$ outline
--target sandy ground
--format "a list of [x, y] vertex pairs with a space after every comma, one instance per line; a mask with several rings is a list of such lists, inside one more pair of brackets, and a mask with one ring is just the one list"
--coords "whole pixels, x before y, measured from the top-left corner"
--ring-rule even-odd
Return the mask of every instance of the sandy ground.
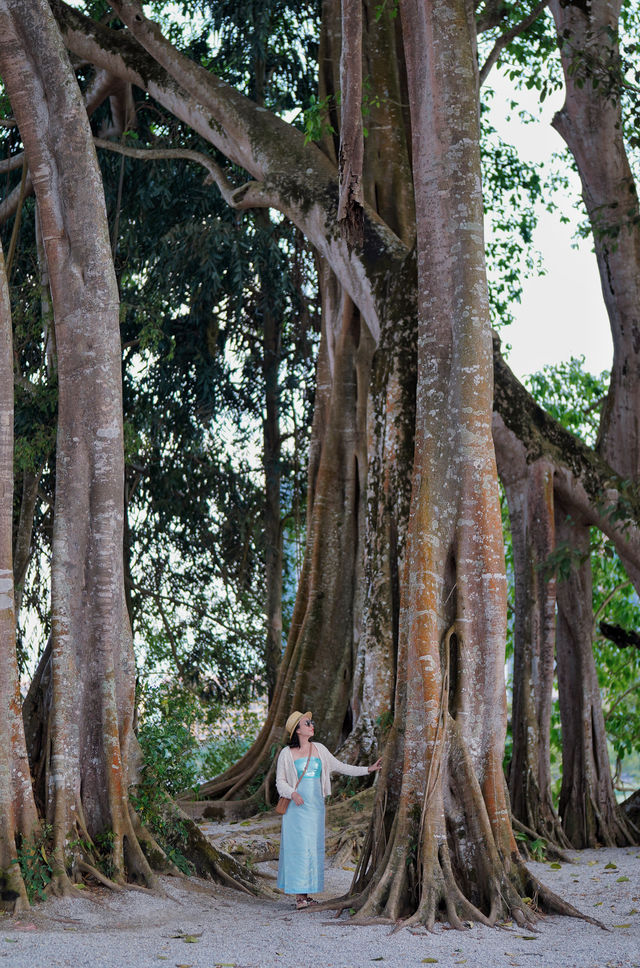
[[[388, 926], [354, 926], [326, 911], [296, 912], [289, 898], [254, 899], [225, 888], [216, 888], [214, 895], [197, 891], [198, 881], [189, 886], [173, 878], [162, 879], [166, 897], [128, 891], [121, 894], [87, 888], [79, 898], [48, 901], [24, 915], [0, 920], [0, 968], [158, 968], [163, 965], [179, 968], [272, 968], [356, 968], [379, 965], [395, 968], [435, 964], [442, 966], [466, 965], [470, 968], [499, 968], [517, 965], [537, 968], [640, 968], [640, 849], [596, 849], [575, 854], [575, 863], [553, 867], [548, 863], [531, 865], [536, 875], [585, 913], [596, 917], [608, 927], [607, 931], [579, 920], [548, 916], [534, 934], [513, 925], [490, 929], [479, 925], [460, 933], [440, 924], [432, 934], [391, 931]], [[327, 867], [324, 897], [337, 897], [349, 887], [351, 872], [339, 867]], [[272, 886], [277, 864], [271, 860], [256, 867]]]

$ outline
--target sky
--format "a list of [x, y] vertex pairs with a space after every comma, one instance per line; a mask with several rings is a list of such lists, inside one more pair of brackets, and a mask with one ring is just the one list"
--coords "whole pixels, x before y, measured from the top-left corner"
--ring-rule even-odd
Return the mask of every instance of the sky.
[[[511, 344], [512, 349], [506, 354], [511, 368], [520, 379], [547, 364], [554, 364], [584, 354], [586, 369], [597, 374], [611, 366], [612, 344], [608, 320], [603, 300], [596, 261], [590, 240], [576, 240], [574, 232], [581, 215], [573, 209], [580, 192], [578, 175], [571, 173], [571, 193], [562, 206], [564, 214], [570, 217], [571, 224], [562, 224], [559, 213], [541, 212], [539, 224], [534, 235], [534, 245], [542, 252], [546, 274], [525, 280], [521, 304], [513, 306], [515, 322], [501, 331], [502, 342]], [[564, 142], [551, 125], [553, 115], [563, 102], [563, 91], [555, 92], [540, 106], [537, 91], [517, 91], [505, 77], [494, 70], [488, 79], [494, 90], [490, 120], [500, 135], [515, 146], [527, 160], [550, 162], [552, 154], [565, 148]], [[541, 121], [526, 124], [508, 107], [511, 96], [536, 117], [540, 114]]]

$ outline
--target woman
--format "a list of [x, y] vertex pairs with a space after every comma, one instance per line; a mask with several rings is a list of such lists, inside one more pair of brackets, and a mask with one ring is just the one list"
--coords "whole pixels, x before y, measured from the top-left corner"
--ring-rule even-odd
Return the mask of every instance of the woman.
[[357, 777], [380, 769], [381, 759], [369, 767], [352, 766], [336, 759], [324, 745], [313, 741], [314, 727], [311, 712], [302, 713], [295, 711], [289, 717], [284, 728], [289, 742], [281, 751], [277, 762], [276, 785], [279, 795], [292, 800], [283, 818], [277, 885], [285, 894], [296, 894], [296, 908], [300, 910], [316, 903], [308, 894], [324, 890], [324, 797], [330, 793], [330, 772], [337, 772]]

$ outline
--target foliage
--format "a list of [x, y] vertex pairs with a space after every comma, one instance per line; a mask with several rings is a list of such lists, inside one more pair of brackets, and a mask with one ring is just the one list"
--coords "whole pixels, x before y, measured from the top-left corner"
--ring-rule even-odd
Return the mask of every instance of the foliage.
[[205, 704], [174, 681], [168, 679], [154, 688], [142, 687], [139, 699], [140, 715], [138, 738], [143, 756], [141, 777], [132, 794], [132, 802], [142, 821], [152, 832], [165, 852], [181, 870], [189, 870], [184, 854], [186, 833], [183, 824], [166, 810], [169, 799], [186, 790], [194, 789], [205, 779], [220, 773], [239, 758], [248, 748], [258, 730], [258, 714], [242, 707], [231, 711], [214, 704]]
[[257, 706], [240, 706], [233, 708], [216, 703], [203, 702], [199, 697], [181, 687], [175, 680], [168, 677], [163, 681], [152, 686], [148, 683], [140, 683], [138, 704], [140, 709], [138, 737], [143, 753], [145, 774], [151, 776], [173, 796], [187, 789], [195, 789], [200, 782], [223, 771], [245, 752], [258, 730], [260, 715]]
[[47, 889], [53, 873], [48, 854], [50, 848], [52, 836], [52, 827], [43, 823], [38, 834], [32, 838], [23, 838], [18, 847], [16, 861], [20, 867], [24, 884], [29, 902], [32, 903], [37, 900], [45, 900]]
[[541, 862], [546, 860], [546, 850], [547, 844], [545, 840], [538, 837], [532, 838], [524, 832], [515, 831], [514, 836], [516, 840], [523, 844], [534, 861]]
[[305, 145], [314, 142], [321, 142], [328, 134], [335, 135], [336, 132], [330, 121], [330, 113], [332, 105], [337, 101], [334, 95], [330, 94], [318, 99], [315, 94], [310, 94], [308, 105], [303, 114], [305, 138]]

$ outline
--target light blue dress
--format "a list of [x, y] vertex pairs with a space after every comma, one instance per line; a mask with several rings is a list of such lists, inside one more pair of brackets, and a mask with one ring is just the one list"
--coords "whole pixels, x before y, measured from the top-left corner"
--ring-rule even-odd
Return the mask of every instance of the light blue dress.
[[[321, 760], [317, 757], [311, 756], [308, 769], [296, 788], [305, 803], [298, 807], [292, 799], [282, 819], [281, 841], [277, 885], [285, 894], [301, 894], [322, 892], [324, 885], [325, 806], [321, 786]], [[299, 778], [303, 772], [307, 761], [305, 757], [294, 761]]]

